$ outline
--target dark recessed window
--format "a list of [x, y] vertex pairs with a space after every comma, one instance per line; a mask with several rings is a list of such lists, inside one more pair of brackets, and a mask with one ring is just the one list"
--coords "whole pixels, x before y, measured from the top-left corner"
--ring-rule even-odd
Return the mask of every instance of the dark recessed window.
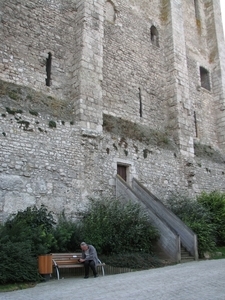
[[151, 39], [152, 44], [153, 44], [158, 47], [159, 47], [159, 36], [158, 31], [154, 25], [152, 25], [150, 29], [150, 33]]
[[142, 101], [141, 88], [139, 88], [139, 112], [141, 118], [142, 116]]
[[210, 79], [208, 70], [204, 69], [206, 68], [200, 67], [200, 71], [201, 87], [202, 87], [210, 91]]
[[51, 84], [51, 69], [52, 59], [52, 55], [49, 51], [48, 56], [48, 58], [46, 60], [46, 76], [47, 74], [46, 82], [46, 86], [50, 86]]

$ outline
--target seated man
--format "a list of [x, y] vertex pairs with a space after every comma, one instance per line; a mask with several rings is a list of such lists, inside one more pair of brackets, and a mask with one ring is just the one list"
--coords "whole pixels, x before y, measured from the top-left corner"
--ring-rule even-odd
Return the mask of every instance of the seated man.
[[96, 250], [94, 246], [86, 244], [87, 243], [83, 242], [80, 245], [80, 246], [82, 250], [82, 257], [79, 261], [83, 263], [84, 263], [85, 273], [85, 277], [83, 278], [87, 279], [89, 276], [89, 267], [92, 269], [94, 277], [98, 277], [96, 266], [98, 263], [98, 258]]

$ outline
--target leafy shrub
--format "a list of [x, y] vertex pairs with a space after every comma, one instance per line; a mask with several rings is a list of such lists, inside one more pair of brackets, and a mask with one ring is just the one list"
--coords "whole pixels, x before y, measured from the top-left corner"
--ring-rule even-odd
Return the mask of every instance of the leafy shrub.
[[197, 201], [189, 199], [184, 197], [178, 198], [172, 198], [168, 200], [168, 206], [188, 227], [192, 229], [197, 236], [198, 240], [198, 248], [199, 256], [202, 257], [205, 251], [209, 251], [210, 252], [215, 250], [216, 243], [215, 242], [215, 226], [211, 222], [211, 213]]
[[216, 242], [218, 246], [224, 246], [225, 244], [225, 193], [221, 193], [217, 191], [212, 191], [214, 192], [208, 193], [208, 194], [204, 192], [198, 197], [197, 196], [197, 201], [202, 205], [209, 211], [211, 212], [211, 217], [210, 221], [215, 227], [215, 234]]
[[13, 242], [9, 241], [6, 243], [0, 243], [0, 284], [20, 282], [34, 282], [40, 280], [40, 276], [37, 270], [37, 259], [34, 255], [31, 250], [31, 246], [29, 242]]
[[53, 226], [55, 223], [51, 212], [47, 212], [47, 208], [42, 205], [40, 209], [28, 207], [25, 211], [20, 211], [16, 214], [10, 217], [3, 226], [0, 227], [0, 283], [26, 281], [33, 281], [38, 279], [37, 260], [37, 255], [48, 253], [55, 242], [52, 232]]
[[44, 254], [48, 253], [55, 242], [53, 234], [52, 235], [53, 226], [55, 223], [52, 213], [47, 211], [47, 209], [43, 204], [39, 209], [35, 206], [31, 208], [30, 206], [25, 210], [13, 215], [8, 219], [4, 225], [3, 231], [4, 239], [7, 240], [7, 239], [13, 242], [29, 241], [31, 245], [31, 250], [35, 255]]
[[54, 237], [56, 242], [55, 243], [52, 247], [51, 252], [69, 252], [76, 251], [80, 244], [81, 240], [80, 236], [79, 227], [76, 222], [75, 222], [70, 219], [66, 218], [64, 212], [59, 216], [57, 224], [54, 229], [53, 232]]
[[148, 216], [141, 208], [139, 204], [134, 204], [130, 202], [125, 204], [121, 201], [110, 198], [106, 199], [91, 199], [85, 211], [80, 213], [81, 219], [81, 236], [86, 242], [94, 244], [99, 253], [107, 254], [116, 253], [137, 252], [142, 251], [147, 253], [151, 251], [151, 247], [153, 243], [158, 237], [158, 231], [152, 226]]

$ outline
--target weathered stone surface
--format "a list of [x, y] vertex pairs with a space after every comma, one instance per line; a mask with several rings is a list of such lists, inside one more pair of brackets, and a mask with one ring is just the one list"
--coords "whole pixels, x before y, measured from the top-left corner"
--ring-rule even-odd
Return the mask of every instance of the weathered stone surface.
[[[0, 196], [0, 221], [10, 213], [34, 204], [39, 205], [43, 203], [52, 211], [75, 215], [76, 210], [83, 207], [89, 195], [115, 195], [115, 177], [118, 165], [126, 166], [128, 183], [135, 177], [164, 202], [173, 194], [183, 193], [194, 196], [202, 191], [225, 190], [224, 180], [225, 122], [225, 69], [224, 42], [219, 11], [219, 0], [198, 1], [198, 12], [193, 1], [169, 0], [117, 0], [113, 1], [97, 0], [16, 1], [10, 0], [0, 2]], [[203, 88], [201, 80], [200, 67], [208, 71], [210, 89]], [[50, 86], [46, 84], [47, 73], [45, 69], [51, 52]], [[115, 120], [110, 124], [106, 122], [107, 116]]]
[[36, 204], [35, 197], [32, 196], [26, 193], [14, 192], [15, 191], [6, 193], [5, 198], [4, 211], [7, 215], [8, 214], [14, 213], [21, 210], [25, 210], [28, 206], [32, 206]]
[[[22, 191], [24, 187], [24, 182], [20, 176], [14, 175], [0, 175], [0, 190], [13, 191]], [[16, 169], [16, 164], [15, 167]]]

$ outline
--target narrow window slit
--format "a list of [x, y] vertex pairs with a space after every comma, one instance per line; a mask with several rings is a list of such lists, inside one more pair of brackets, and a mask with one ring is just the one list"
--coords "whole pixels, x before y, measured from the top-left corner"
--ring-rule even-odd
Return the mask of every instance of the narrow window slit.
[[143, 114], [142, 109], [142, 99], [141, 90], [139, 87], [139, 109], [140, 117], [142, 117], [142, 112]]
[[50, 86], [51, 84], [51, 69], [52, 59], [52, 55], [49, 51], [48, 56], [48, 58], [46, 60], [46, 76], [47, 74], [46, 82], [46, 86]]
[[194, 110], [194, 119], [195, 127], [196, 137], [198, 137], [198, 131], [197, 120], [196, 113]]

